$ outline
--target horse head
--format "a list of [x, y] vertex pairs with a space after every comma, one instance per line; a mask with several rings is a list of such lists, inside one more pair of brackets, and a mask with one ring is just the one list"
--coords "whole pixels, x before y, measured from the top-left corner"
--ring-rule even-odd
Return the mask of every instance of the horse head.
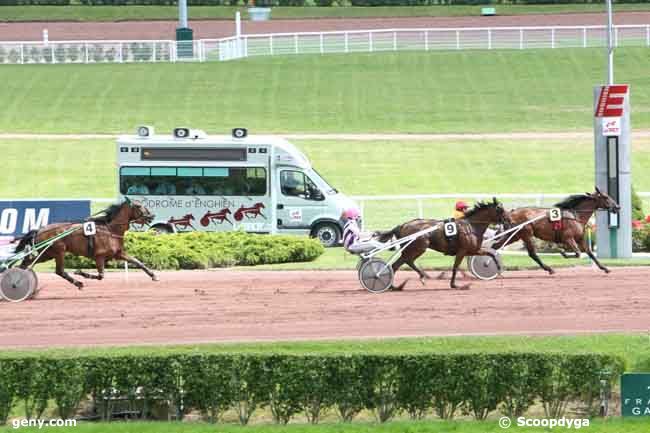
[[258, 209], [264, 209], [265, 207], [263, 203], [259, 202], [255, 204], [254, 207]]
[[127, 199], [123, 205], [129, 206], [129, 222], [136, 222], [142, 224], [149, 224], [154, 220], [154, 215], [141, 203], [137, 201], [132, 201]]
[[508, 226], [512, 224], [509, 214], [505, 209], [502, 203], [494, 197], [492, 201], [488, 202], [477, 202], [472, 209], [465, 214], [465, 218], [470, 221], [475, 220], [478, 222], [493, 224], [502, 224]]
[[194, 220], [195, 219], [193, 215], [194, 214], [186, 214], [184, 217], [184, 219], [190, 220]]
[[591, 194], [587, 193], [595, 202], [597, 209], [602, 209], [607, 210], [615, 213], [619, 211], [620, 207], [617, 202], [606, 193], [600, 191], [596, 185], [595, 192]]

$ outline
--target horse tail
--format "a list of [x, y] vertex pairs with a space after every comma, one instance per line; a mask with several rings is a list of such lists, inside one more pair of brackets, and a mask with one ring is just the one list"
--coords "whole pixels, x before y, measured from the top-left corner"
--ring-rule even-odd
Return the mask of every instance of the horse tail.
[[376, 232], [377, 240], [380, 242], [386, 242], [393, 238], [394, 237], [398, 237], [400, 232], [403, 225], [401, 224], [397, 226], [395, 226], [392, 230], [381, 232]]
[[15, 251], [17, 253], [24, 251], [26, 247], [34, 242], [38, 233], [38, 230], [30, 230], [26, 235], [21, 238], [19, 243], [16, 248]]

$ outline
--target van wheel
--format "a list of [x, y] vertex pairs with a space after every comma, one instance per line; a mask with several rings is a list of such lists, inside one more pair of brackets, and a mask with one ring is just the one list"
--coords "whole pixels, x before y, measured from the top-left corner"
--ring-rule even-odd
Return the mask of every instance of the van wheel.
[[337, 246], [340, 240], [341, 236], [341, 232], [339, 227], [335, 224], [326, 222], [327, 223], [321, 223], [316, 226], [312, 233], [312, 236], [318, 239], [324, 247], [332, 247]]
[[171, 234], [173, 233], [173, 230], [168, 226], [166, 225], [160, 224], [152, 227], [150, 230], [151, 231], [158, 235]]

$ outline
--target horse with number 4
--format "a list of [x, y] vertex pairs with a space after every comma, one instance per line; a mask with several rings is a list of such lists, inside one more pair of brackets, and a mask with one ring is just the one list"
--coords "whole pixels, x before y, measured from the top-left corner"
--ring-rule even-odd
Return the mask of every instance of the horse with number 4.
[[123, 260], [141, 269], [157, 282], [155, 274], [137, 259], [129, 256], [124, 250], [124, 236], [132, 223], [137, 222], [151, 223], [153, 216], [141, 203], [126, 199], [123, 203], [110, 206], [97, 217], [91, 218], [82, 223], [57, 223], [48, 225], [40, 229], [31, 231], [24, 236], [16, 248], [17, 253], [30, 249], [34, 249], [34, 246], [53, 238], [59, 238], [37, 255], [30, 254], [22, 260], [19, 268], [26, 269], [37, 263], [55, 259], [56, 263], [56, 274], [60, 276], [81, 290], [83, 283], [75, 279], [64, 270], [64, 257], [66, 253], [91, 258], [96, 262], [97, 275], [90, 274], [79, 270], [75, 273], [85, 278], [103, 280], [105, 263], [110, 260]]
[[594, 193], [589, 193], [572, 195], [556, 204], [554, 208], [525, 207], [511, 210], [509, 216], [514, 225], [521, 225], [520, 229], [516, 231], [510, 236], [505, 236], [493, 245], [496, 250], [519, 240], [523, 241], [530, 257], [543, 269], [553, 275], [554, 270], [542, 262], [536, 252], [533, 237], [560, 245], [574, 254], [569, 256], [563, 249], [560, 254], [565, 258], [579, 258], [582, 252], [586, 253], [597, 266], [606, 273], [611, 272], [597, 260], [587, 242], [585, 227], [596, 210], [606, 210], [610, 212], [618, 212], [620, 206], [608, 195], [596, 187]]
[[[422, 270], [418, 268], [415, 262], [429, 248], [451, 256], [455, 256], [450, 287], [456, 289], [456, 273], [465, 256], [488, 256], [493, 259], [500, 271], [500, 261], [491, 249], [482, 247], [485, 230], [491, 225], [510, 225], [510, 219], [502, 204], [495, 198], [490, 203], [479, 202], [470, 210], [466, 212], [465, 217], [461, 220], [438, 220], [416, 219], [395, 227], [389, 231], [378, 233], [378, 240], [384, 243], [395, 237], [398, 244], [403, 239], [414, 238], [402, 248], [400, 257], [392, 263], [392, 271], [395, 272], [405, 263], [418, 273], [421, 282], [431, 277]], [[392, 290], [400, 290], [405, 286], [406, 281], [397, 287]]]

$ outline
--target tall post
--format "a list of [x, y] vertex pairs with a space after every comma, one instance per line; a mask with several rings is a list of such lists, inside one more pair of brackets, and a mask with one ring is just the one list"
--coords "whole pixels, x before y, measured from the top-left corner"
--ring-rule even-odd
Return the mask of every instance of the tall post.
[[178, 0], [179, 14], [179, 26], [176, 30], [176, 39], [177, 43], [176, 52], [178, 58], [193, 58], [194, 54], [193, 37], [193, 30], [188, 27], [188, 23], [187, 0]]
[[179, 13], [179, 27], [182, 28], [188, 28], [187, 7], [187, 0], [180, 0], [178, 1]]
[[235, 29], [237, 53], [237, 57], [239, 58], [243, 57], [242, 47], [241, 34], [241, 15], [239, 11], [236, 12], [235, 21]]
[[614, 82], [613, 57], [613, 53], [614, 49], [613, 45], [612, 28], [612, 0], [607, 0], [607, 38], [608, 60], [608, 73], [607, 84], [611, 86]]
[[598, 256], [608, 258], [627, 258], [632, 256], [632, 227], [630, 133], [631, 129], [630, 120], [630, 106], [629, 85], [596, 86], [594, 90], [595, 112], [594, 125], [596, 186], [615, 200], [620, 206], [618, 213], [610, 213], [606, 211], [597, 211], [596, 215]]

